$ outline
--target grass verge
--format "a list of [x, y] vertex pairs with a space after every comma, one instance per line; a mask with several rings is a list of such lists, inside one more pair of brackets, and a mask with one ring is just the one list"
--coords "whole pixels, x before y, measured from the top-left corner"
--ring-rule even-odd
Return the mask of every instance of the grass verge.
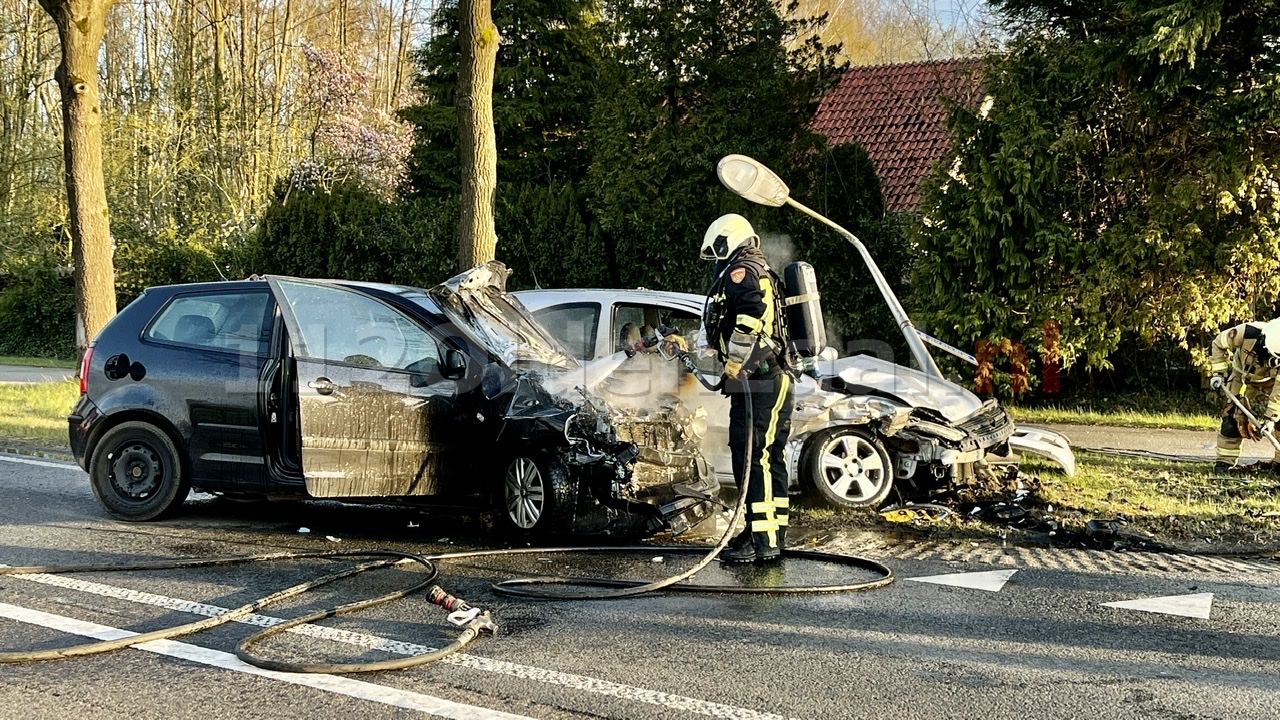
[[74, 405], [79, 394], [78, 381], [72, 380], [37, 383], [0, 383], [0, 436], [47, 444], [53, 447], [65, 449], [68, 443], [68, 429], [66, 417]]
[[1184, 389], [1174, 390], [1149, 390], [1141, 392], [1127, 391], [1093, 395], [1061, 396], [1042, 396], [1003, 403], [1015, 420], [1024, 424], [1056, 423], [1201, 430], [1216, 427], [1222, 408], [1228, 401], [1220, 395], [1209, 390]]
[[[979, 499], [936, 501], [956, 511], [942, 520], [890, 522], [870, 510], [833, 510], [800, 504], [791, 523], [804, 531], [796, 539], [802, 541], [805, 535], [820, 537], [859, 529], [889, 532], [895, 537], [951, 541], [1000, 541], [1015, 545], [1045, 545], [1069, 548], [1152, 550], [1172, 548], [1189, 552], [1239, 553], [1276, 552], [1280, 549], [1280, 470], [1252, 470], [1224, 477], [1212, 475], [1209, 462], [1185, 462], [1079, 452], [1076, 475], [1068, 477], [1049, 462], [1024, 456], [1022, 471], [1031, 494], [1017, 501], [1007, 491]], [[1100, 528], [1115, 528], [1112, 535], [1096, 535], [1089, 530], [1090, 521]], [[998, 520], [995, 509], [1017, 510]]]
[[0, 355], [0, 365], [15, 365], [56, 368], [76, 368], [76, 362], [72, 360], [68, 360], [48, 358], [40, 358], [25, 356], [6, 356]]
[[1102, 425], [1147, 428], [1165, 428], [1199, 430], [1215, 430], [1219, 422], [1216, 415], [1211, 413], [1163, 412], [1147, 412], [1135, 410], [1096, 410], [1080, 407], [1009, 407], [1009, 412], [1016, 422], [1026, 424], [1069, 424]]
[[1047, 466], [1028, 460], [1023, 469], [1039, 479], [1038, 497], [1044, 508], [1054, 507], [1053, 515], [1070, 528], [1082, 529], [1091, 519], [1120, 520], [1131, 530], [1150, 535], [1159, 540], [1182, 548], [1225, 550], [1280, 546], [1280, 472], [1272, 469], [1245, 470], [1225, 476], [1212, 474], [1210, 462], [1186, 462], [1080, 453], [1077, 473], [1069, 478]]

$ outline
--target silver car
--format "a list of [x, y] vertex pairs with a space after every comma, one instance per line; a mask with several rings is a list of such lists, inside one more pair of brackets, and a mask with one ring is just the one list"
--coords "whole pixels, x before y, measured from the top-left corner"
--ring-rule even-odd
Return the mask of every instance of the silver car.
[[[966, 484], [1001, 482], [1016, 475], [1020, 451], [1048, 457], [1068, 474], [1074, 473], [1075, 459], [1066, 438], [1048, 430], [1018, 427], [995, 399], [984, 401], [958, 384], [867, 353], [840, 357], [829, 347], [818, 363], [816, 377], [805, 375], [798, 381], [787, 460], [792, 489], [834, 507], [882, 506], [896, 490], [897, 500], [923, 500]], [[692, 294], [643, 290], [561, 289], [520, 291], [513, 294], [574, 357], [585, 362], [582, 381], [611, 402], [632, 407], [673, 408], [701, 431], [703, 455], [723, 484], [733, 484], [727, 441], [728, 399], [695, 381], [689, 371], [654, 348], [634, 353], [636, 340], [652, 336], [655, 328], [684, 337], [691, 348], [699, 343], [704, 297]], [[718, 378], [718, 367], [698, 366], [707, 379]]]

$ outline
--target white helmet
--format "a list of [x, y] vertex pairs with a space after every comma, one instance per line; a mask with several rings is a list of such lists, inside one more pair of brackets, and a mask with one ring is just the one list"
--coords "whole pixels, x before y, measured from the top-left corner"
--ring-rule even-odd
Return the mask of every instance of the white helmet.
[[1262, 328], [1261, 334], [1254, 346], [1255, 355], [1261, 365], [1273, 368], [1280, 367], [1280, 318], [1276, 318], [1265, 323]]
[[707, 230], [701, 247], [700, 256], [704, 259], [726, 260], [745, 243], [752, 240], [758, 241], [758, 237], [749, 222], [740, 215], [730, 213], [717, 218]]

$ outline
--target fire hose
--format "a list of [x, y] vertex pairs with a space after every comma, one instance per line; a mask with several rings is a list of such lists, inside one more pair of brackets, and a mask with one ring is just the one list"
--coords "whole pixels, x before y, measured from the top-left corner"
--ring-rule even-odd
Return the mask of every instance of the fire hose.
[[[240, 641], [234, 653], [244, 662], [270, 670], [318, 673], [354, 673], [407, 668], [435, 661], [461, 650], [482, 634], [497, 632], [488, 612], [470, 613], [471, 607], [432, 584], [438, 573], [433, 563], [427, 558], [409, 553], [386, 550], [360, 550], [341, 552], [290, 552], [194, 560], [176, 560], [124, 564], [0, 567], [0, 575], [181, 569], [300, 559], [378, 558], [279, 591], [206, 619], [118, 639], [33, 651], [0, 651], [0, 663], [39, 661], [90, 655], [148, 642], [173, 638], [198, 632], [236, 620], [268, 606], [342, 579], [368, 571], [390, 567], [404, 561], [416, 562], [427, 570], [426, 577], [410, 586], [375, 597], [309, 613], [269, 627]], [[376, 606], [429, 588], [428, 600], [450, 611], [456, 623], [464, 627], [455, 642], [434, 652], [390, 661], [353, 664], [309, 664], [281, 662], [259, 658], [248, 651], [249, 646], [297, 625]]]
[[1221, 391], [1247, 419], [1252, 425], [1258, 428], [1261, 433], [1267, 438], [1275, 450], [1280, 454], [1280, 440], [1277, 439], [1272, 431], [1265, 428], [1264, 424], [1259, 422], [1256, 417], [1240, 399], [1223, 384], [1221, 388]]
[[[507, 580], [493, 585], [493, 589], [500, 594], [543, 599], [608, 599], [629, 597], [662, 589], [674, 591], [736, 593], [762, 593], [781, 594], [860, 591], [873, 589], [892, 583], [894, 578], [892, 571], [884, 565], [867, 559], [816, 552], [782, 549], [782, 556], [823, 560], [871, 571], [879, 576], [873, 580], [854, 583], [796, 587], [752, 588], [737, 586], [687, 584], [683, 582], [710, 564], [731, 540], [734, 529], [745, 514], [750, 463], [743, 463], [743, 477], [738, 478], [738, 498], [732, 517], [720, 539], [693, 567], [679, 574], [655, 582], [645, 582], [607, 578], [582, 578], [548, 577]], [[661, 329], [650, 338], [642, 340], [634, 351], [658, 345], [660, 354], [667, 360], [678, 359], [708, 390], [719, 391], [724, 382], [712, 384], [702, 378], [692, 354], [663, 337], [673, 334], [670, 329]], [[535, 549], [515, 551], [491, 551], [485, 554], [572, 552], [603, 552], [634, 551], [634, 548], [605, 547], [601, 548], [575, 548]], [[564, 593], [535, 588], [551, 585], [606, 588], [611, 589], [580, 593]], [[754, 432], [748, 432], [743, 451], [745, 457], [752, 458], [754, 451]], [[656, 549], [673, 552], [702, 552], [702, 549], [679, 546], [664, 546]], [[751, 392], [744, 392], [745, 414], [749, 419], [753, 413]], [[442, 559], [458, 556], [438, 556]], [[465, 557], [475, 553], [461, 553]]]
[[[375, 558], [270, 594], [209, 618], [124, 638], [39, 650], [0, 652], [0, 664], [50, 660], [97, 654], [153, 641], [184, 636], [240, 619], [261, 609], [331, 583], [369, 571], [388, 568], [406, 562], [419, 564], [426, 575], [412, 585], [378, 596], [311, 612], [270, 626], [239, 641], [234, 653], [247, 664], [274, 671], [308, 673], [357, 673], [408, 668], [434, 662], [463, 650], [481, 635], [495, 635], [498, 629], [489, 612], [466, 603], [434, 583], [439, 574], [434, 561], [503, 555], [609, 552], [634, 552], [639, 548], [677, 553], [705, 552], [703, 547], [651, 546], [533, 548], [462, 552], [427, 556], [397, 551], [372, 549], [352, 551], [308, 552], [285, 552], [246, 556], [120, 564], [0, 567], [0, 575], [10, 575], [182, 569], [307, 559]], [[377, 606], [425, 590], [428, 601], [449, 613], [448, 620], [463, 629], [453, 642], [431, 652], [398, 659], [359, 663], [298, 663], [261, 658], [248, 648], [267, 638], [300, 625]], [[736, 525], [745, 513], [748, 477], [742, 477], [733, 517], [718, 542], [690, 569], [662, 580], [651, 582], [609, 578], [576, 578], [548, 577], [505, 580], [490, 586], [499, 594], [532, 598], [593, 600], [629, 597], [662, 589], [682, 592], [776, 594], [851, 592], [879, 588], [894, 582], [891, 569], [870, 559], [812, 551], [782, 549], [783, 557], [811, 559], [868, 570], [878, 575], [874, 579], [860, 582], [808, 586], [750, 587], [683, 583], [711, 563], [729, 542]], [[586, 593], [551, 592], [533, 587], [551, 585], [608, 588]], [[753, 433], [749, 433], [744, 451], [749, 458], [753, 451]], [[752, 413], [750, 392], [744, 394], [747, 415]], [[749, 472], [749, 463], [744, 463], [744, 473]]]

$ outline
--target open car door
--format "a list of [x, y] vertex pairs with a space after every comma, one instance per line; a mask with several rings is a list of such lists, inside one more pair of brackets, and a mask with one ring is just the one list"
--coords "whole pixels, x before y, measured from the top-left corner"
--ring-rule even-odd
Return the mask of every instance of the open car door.
[[434, 335], [421, 321], [371, 295], [331, 283], [272, 277], [267, 279], [280, 307], [296, 363], [302, 467], [308, 493], [315, 497], [421, 496], [457, 493], [459, 489], [448, 486], [472, 477], [469, 446], [474, 443], [475, 427], [464, 419], [476, 412], [462, 413], [458, 379], [465, 375], [467, 358]]

